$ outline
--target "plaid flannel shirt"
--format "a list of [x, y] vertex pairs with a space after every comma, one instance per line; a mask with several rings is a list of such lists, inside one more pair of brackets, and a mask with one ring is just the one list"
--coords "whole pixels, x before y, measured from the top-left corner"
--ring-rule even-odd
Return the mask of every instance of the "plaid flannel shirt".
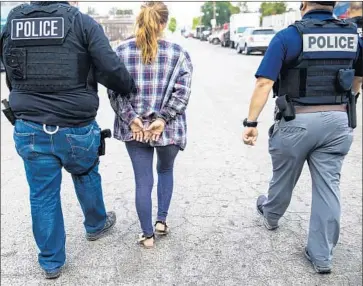
[[157, 118], [163, 118], [166, 122], [165, 128], [158, 141], [151, 141], [150, 146], [164, 146], [173, 144], [177, 145], [183, 150], [186, 146], [187, 140], [186, 136], [187, 128], [185, 111], [190, 97], [193, 66], [189, 54], [182, 48], [178, 45], [165, 40], [158, 40], [158, 51], [156, 59], [152, 64], [146, 65], [142, 63], [141, 51], [136, 46], [135, 39], [129, 39], [116, 48], [116, 53], [124, 64], [134, 80], [137, 88], [137, 93], [130, 95], [130, 98], [121, 97], [112, 90], [108, 90], [108, 93], [112, 107], [116, 113], [114, 125], [114, 137], [119, 140], [124, 141], [132, 141], [132, 134], [130, 124], [136, 117], [140, 117], [146, 127]]

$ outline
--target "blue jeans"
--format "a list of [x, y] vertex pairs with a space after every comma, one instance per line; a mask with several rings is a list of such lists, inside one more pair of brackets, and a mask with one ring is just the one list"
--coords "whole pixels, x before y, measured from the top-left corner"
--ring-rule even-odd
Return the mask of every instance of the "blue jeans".
[[[152, 222], [152, 202], [151, 195], [154, 182], [153, 173], [153, 162], [154, 148], [147, 144], [134, 141], [126, 142], [126, 147], [132, 162], [135, 177], [136, 189], [136, 207], [142, 230], [145, 236], [151, 236], [154, 232]], [[173, 188], [173, 171], [174, 161], [179, 151], [179, 147], [175, 145], [170, 145], [163, 147], [155, 147], [158, 158], [157, 164], [158, 182], [157, 188], [158, 206], [157, 221], [166, 221], [167, 216], [172, 196]]]
[[[30, 188], [30, 201], [34, 238], [40, 250], [39, 257], [39, 262], [42, 268], [47, 271], [56, 269], [64, 265], [66, 257], [65, 250], [65, 244], [66, 238], [60, 196], [60, 189], [62, 177], [62, 166], [71, 174], [78, 199], [85, 217], [84, 225], [87, 233], [99, 232], [104, 226], [106, 221], [106, 212], [103, 199], [101, 177], [98, 171], [98, 167], [95, 163], [98, 158], [98, 148], [100, 144], [100, 129], [95, 121], [88, 126], [77, 128], [61, 128], [53, 134], [49, 134], [57, 128], [48, 125], [45, 132], [42, 125], [30, 121], [16, 120], [14, 132], [14, 139], [17, 152], [23, 158], [28, 183]], [[78, 175], [86, 171], [94, 165], [93, 168], [87, 175]]]

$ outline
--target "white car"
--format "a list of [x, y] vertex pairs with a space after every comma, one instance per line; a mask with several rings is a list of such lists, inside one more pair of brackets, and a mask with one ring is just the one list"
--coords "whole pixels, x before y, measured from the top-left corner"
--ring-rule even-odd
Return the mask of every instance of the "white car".
[[219, 31], [217, 31], [213, 33], [208, 37], [208, 42], [212, 44], [216, 45], [220, 43], [220, 41], [219, 37], [221, 32]]
[[276, 33], [276, 30], [272, 28], [256, 27], [258, 28], [249, 28], [244, 32], [240, 38], [236, 49], [238, 53], [243, 53], [248, 55], [249, 54], [256, 51], [264, 53], [267, 49], [270, 42]]

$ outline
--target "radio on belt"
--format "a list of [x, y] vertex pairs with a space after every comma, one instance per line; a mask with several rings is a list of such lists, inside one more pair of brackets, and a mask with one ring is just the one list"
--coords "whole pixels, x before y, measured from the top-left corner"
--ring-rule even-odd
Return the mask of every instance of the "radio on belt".
[[22, 40], [31, 39], [29, 40], [38, 39], [48, 39], [53, 38], [55, 39], [64, 38], [64, 19], [61, 17], [47, 17], [43, 18], [33, 18], [17, 19], [13, 19], [11, 23], [11, 40]]

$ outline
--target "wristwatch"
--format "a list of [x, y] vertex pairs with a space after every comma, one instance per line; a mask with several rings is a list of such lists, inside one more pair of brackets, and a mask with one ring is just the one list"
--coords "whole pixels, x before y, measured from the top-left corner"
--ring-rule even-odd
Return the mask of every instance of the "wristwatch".
[[243, 126], [246, 127], [257, 127], [258, 123], [257, 121], [248, 121], [246, 117], [243, 122]]

